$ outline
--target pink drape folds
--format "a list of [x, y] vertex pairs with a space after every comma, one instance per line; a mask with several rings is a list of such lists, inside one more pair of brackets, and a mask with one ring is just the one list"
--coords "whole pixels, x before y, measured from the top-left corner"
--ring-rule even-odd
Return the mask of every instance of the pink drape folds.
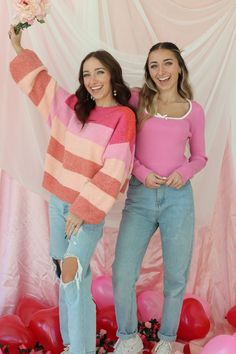
[[49, 229], [46, 202], [40, 197], [33, 193], [28, 191], [17, 182], [9, 177], [2, 170], [1, 174], [0, 185], [0, 259], [1, 266], [0, 275], [0, 313], [2, 314], [14, 312], [18, 299], [25, 294], [33, 295], [47, 303], [52, 305], [57, 303], [57, 287], [54, 281], [54, 270], [49, 258]]
[[[51, 13], [46, 19], [46, 24], [33, 26], [24, 33], [23, 45], [36, 51], [62, 86], [73, 92], [78, 87], [77, 76], [80, 61], [87, 52], [101, 48], [107, 49], [120, 61], [127, 81], [132, 86], [142, 85], [144, 63], [148, 49], [157, 41], [174, 41], [183, 51], [183, 55], [188, 65], [196, 99], [202, 104], [206, 112], [206, 137], [208, 161], [206, 169], [193, 179], [197, 216], [195, 247], [187, 292], [201, 296], [210, 304], [216, 332], [231, 331], [224, 318], [227, 309], [236, 304], [236, 257], [236, 231], [235, 150], [232, 136], [236, 130], [235, 98], [236, 94], [236, 74], [235, 67], [236, 49], [235, 42], [236, 6], [234, 0], [187, 0], [93, 1], [73, 0], [69, 2], [53, 0]], [[1, 93], [0, 116], [0, 206], [0, 315], [14, 312], [17, 301], [23, 295], [34, 295], [50, 305], [56, 304], [58, 288], [53, 278], [54, 274], [52, 263], [48, 255], [49, 242], [49, 229], [47, 211], [47, 195], [41, 187], [44, 156], [48, 140], [48, 130], [36, 110], [16, 87], [9, 74], [8, 65], [14, 54], [10, 47], [7, 34], [12, 15], [12, 2], [8, 0], [1, 3], [0, 62], [0, 77], [5, 86]], [[103, 238], [99, 244], [92, 263], [94, 275], [111, 274], [117, 232], [123, 201], [118, 201], [108, 219]], [[158, 234], [153, 237], [145, 257], [137, 289], [162, 289], [162, 263], [160, 239]]]

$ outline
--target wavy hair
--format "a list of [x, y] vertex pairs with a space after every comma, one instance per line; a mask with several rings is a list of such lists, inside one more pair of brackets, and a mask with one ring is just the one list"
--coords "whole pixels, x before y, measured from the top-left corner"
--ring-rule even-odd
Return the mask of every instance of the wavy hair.
[[[138, 115], [141, 121], [145, 120], [157, 113], [157, 100], [160, 92], [151, 77], [149, 71], [148, 65], [150, 54], [155, 51], [161, 49], [166, 49], [172, 52], [175, 56], [181, 69], [181, 73], [179, 75], [177, 85], [177, 90], [179, 94], [182, 98], [189, 99], [193, 99], [193, 94], [191, 86], [189, 82], [189, 73], [187, 67], [179, 49], [176, 45], [170, 42], [160, 42], [151, 47], [144, 67], [145, 73], [144, 77], [145, 81], [143, 86], [140, 92], [140, 100], [138, 112]], [[145, 113], [145, 109], [149, 113], [147, 114]]]
[[91, 99], [90, 95], [86, 89], [84, 83], [83, 72], [83, 68], [84, 64], [87, 60], [91, 58], [95, 58], [101, 62], [108, 70], [111, 76], [111, 83], [112, 89], [116, 91], [116, 95], [114, 98], [118, 104], [129, 107], [136, 115], [136, 111], [134, 108], [129, 102], [131, 96], [131, 92], [129, 88], [124, 81], [120, 64], [117, 61], [110, 53], [104, 50], [97, 50], [86, 55], [86, 56], [82, 61], [80, 66], [79, 75], [79, 81], [80, 85], [75, 94], [78, 100], [78, 101], [75, 105], [74, 109], [76, 113], [77, 117], [81, 122], [84, 126], [90, 114], [90, 113], [96, 106], [95, 101]]

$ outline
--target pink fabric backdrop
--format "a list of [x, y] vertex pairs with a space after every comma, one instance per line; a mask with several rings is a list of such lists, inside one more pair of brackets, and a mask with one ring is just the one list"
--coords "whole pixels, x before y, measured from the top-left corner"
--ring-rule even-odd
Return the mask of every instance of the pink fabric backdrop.
[[[236, 303], [236, 260], [235, 256], [236, 244], [236, 200], [234, 168], [235, 164], [231, 149], [236, 116], [233, 104], [236, 90], [235, 45], [236, 3], [232, 0], [204, 0], [198, 1], [186, 0], [146, 0], [132, 2], [128, 0], [116, 1], [109, 0], [100, 2], [79, 0], [67, 2], [60, 1], [52, 1], [54, 6], [45, 26], [38, 25], [26, 31], [24, 39], [26, 46], [36, 49], [50, 67], [50, 70], [66, 88], [73, 90], [77, 85], [75, 78], [79, 60], [85, 53], [98, 47], [103, 47], [111, 51], [121, 62], [128, 80], [132, 86], [140, 85], [146, 52], [152, 44], [160, 40], [170, 40], [176, 42], [184, 51], [190, 70], [197, 99], [204, 105], [207, 115], [207, 142], [209, 162], [205, 171], [193, 180], [198, 216], [193, 260], [187, 292], [196, 294], [208, 300], [211, 307], [215, 333], [232, 332], [224, 317], [227, 310]], [[8, 173], [2, 171], [0, 179], [0, 315], [14, 312], [18, 299], [24, 295], [33, 295], [52, 306], [57, 303], [57, 286], [53, 278], [54, 274], [52, 264], [48, 254], [48, 242], [49, 234], [46, 195], [40, 187], [43, 161], [48, 135], [47, 129], [42, 125], [37, 113], [14, 85], [8, 73], [8, 63], [13, 54], [8, 41], [7, 32], [12, 11], [11, 0], [1, 3], [0, 19], [3, 30], [0, 34], [1, 48], [0, 78], [5, 81], [5, 89], [2, 93], [0, 109], [0, 167]], [[122, 204], [118, 203], [93, 259], [94, 276], [111, 273], [117, 230]], [[137, 290], [162, 289], [162, 261], [160, 240], [157, 233], [153, 238], [146, 254]]]

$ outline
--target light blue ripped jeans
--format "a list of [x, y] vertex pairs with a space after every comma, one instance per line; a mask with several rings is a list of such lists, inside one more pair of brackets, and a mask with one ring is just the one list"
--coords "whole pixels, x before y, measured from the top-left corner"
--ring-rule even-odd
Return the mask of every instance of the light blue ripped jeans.
[[96, 354], [96, 308], [91, 295], [91, 284], [92, 278], [90, 266], [90, 261], [98, 242], [102, 235], [104, 222], [97, 224], [82, 224], [79, 230], [76, 234], [72, 234], [70, 240], [65, 238], [65, 231], [66, 219], [70, 205], [64, 202], [52, 194], [49, 203], [50, 233], [50, 254], [53, 259], [59, 260], [63, 260], [67, 257], [76, 257], [78, 262], [78, 272], [74, 280], [68, 283], [60, 282], [59, 297], [60, 329], [64, 345], [70, 345], [70, 354]]
[[155, 231], [160, 228], [164, 269], [164, 304], [161, 322], [161, 327], [158, 334], [160, 339], [172, 341], [176, 340], [176, 334], [178, 327], [184, 292], [186, 286], [188, 274], [192, 253], [192, 248], [194, 232], [194, 210], [191, 184], [188, 181], [181, 189], [177, 190], [163, 185], [158, 189], [151, 189], [147, 188], [133, 176], [130, 181], [127, 197], [119, 232], [116, 248], [116, 252], [115, 261], [113, 265], [113, 286], [115, 298], [116, 315], [118, 326], [118, 330], [117, 335], [122, 339], [128, 339], [134, 336], [137, 331], [137, 317], [136, 294], [135, 284], [138, 279], [143, 258], [150, 240]]

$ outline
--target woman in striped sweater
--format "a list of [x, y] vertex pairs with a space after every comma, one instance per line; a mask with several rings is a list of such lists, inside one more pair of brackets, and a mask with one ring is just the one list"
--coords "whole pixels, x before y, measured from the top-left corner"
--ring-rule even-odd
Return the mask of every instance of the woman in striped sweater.
[[29, 97], [39, 110], [51, 129], [51, 134], [46, 157], [43, 184], [44, 188], [51, 193], [49, 205], [50, 227], [50, 255], [61, 264], [61, 277], [59, 303], [61, 332], [65, 348], [64, 353], [79, 354], [95, 353], [96, 349], [96, 311], [91, 295], [91, 278], [90, 261], [98, 241], [101, 237], [105, 218], [120, 193], [124, 192], [132, 168], [135, 140], [135, 113], [128, 102], [131, 95], [123, 80], [121, 68], [117, 61], [107, 52], [102, 50], [88, 54], [81, 63], [79, 74], [80, 85], [75, 94], [70, 94], [58, 85], [56, 81], [51, 77], [35, 53], [30, 50], [21, 48], [21, 33], [16, 35], [12, 26], [9, 31], [9, 37], [17, 55], [10, 64], [11, 74], [18, 85]]

